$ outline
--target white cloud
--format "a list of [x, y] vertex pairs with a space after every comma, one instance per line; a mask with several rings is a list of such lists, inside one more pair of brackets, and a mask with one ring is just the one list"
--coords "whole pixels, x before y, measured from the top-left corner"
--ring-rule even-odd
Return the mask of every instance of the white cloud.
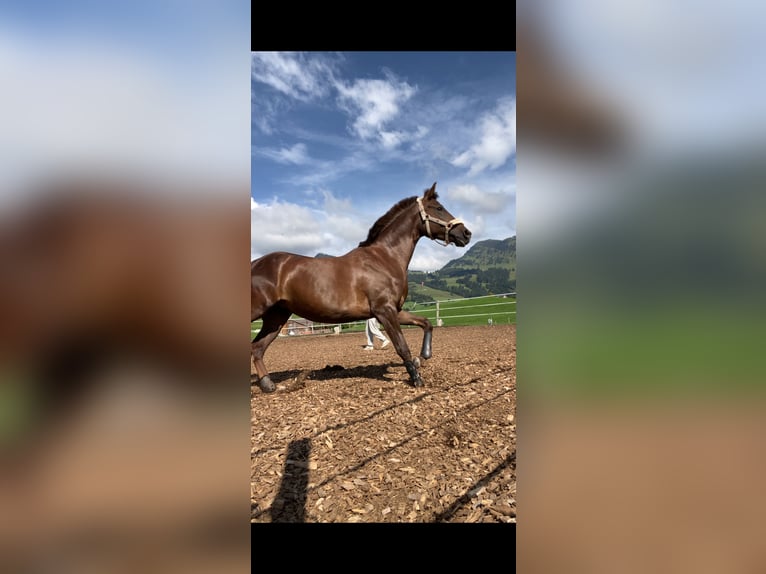
[[451, 244], [446, 247], [436, 243], [423, 237], [418, 243], [409, 266], [409, 270], [426, 271], [433, 271], [441, 269], [445, 264], [464, 255], [471, 245], [465, 247], [459, 248]]
[[484, 115], [481, 120], [480, 127], [479, 141], [453, 159], [451, 163], [458, 167], [469, 167], [468, 175], [475, 175], [487, 169], [495, 169], [503, 165], [516, 149], [516, 99], [508, 98], [500, 101], [495, 110]]
[[392, 149], [397, 147], [403, 142], [405, 138], [405, 134], [401, 132], [397, 131], [385, 131], [381, 130], [379, 133], [380, 140], [384, 148], [388, 149]]
[[388, 73], [386, 79], [359, 79], [350, 84], [340, 81], [335, 82], [335, 86], [339, 94], [339, 105], [353, 117], [352, 131], [364, 140], [378, 138], [385, 147], [394, 147], [401, 143], [403, 134], [385, 129], [386, 125], [396, 118], [400, 111], [400, 106], [414, 95], [417, 89], [406, 82], [398, 80], [393, 74]]
[[289, 173], [282, 182], [298, 187], [323, 185], [330, 181], [337, 179], [349, 173], [369, 171], [379, 165], [378, 158], [367, 151], [361, 150], [356, 150], [337, 161], [322, 161], [316, 160], [312, 161], [312, 169], [305, 173]]
[[319, 252], [340, 255], [356, 247], [367, 235], [369, 217], [359, 213], [348, 199], [337, 198], [330, 190], [320, 189], [310, 194], [321, 194], [323, 200], [320, 208], [312, 209], [289, 202], [282, 202], [275, 198], [267, 203], [260, 203], [251, 198], [251, 257], [255, 258], [274, 251], [286, 251], [311, 256]]
[[348, 215], [333, 213], [329, 213], [326, 219], [328, 229], [332, 229], [334, 234], [340, 241], [335, 243], [344, 246], [342, 251], [346, 252], [354, 248], [367, 237], [368, 229], [360, 220]]
[[333, 69], [329, 61], [314, 55], [290, 52], [253, 52], [251, 56], [251, 74], [253, 79], [270, 86], [283, 94], [302, 101], [307, 101], [321, 97], [327, 94], [331, 88]]
[[324, 201], [323, 206], [326, 211], [331, 213], [333, 212], [348, 213], [353, 211], [351, 200], [347, 198], [343, 199], [335, 197], [332, 191], [325, 189], [320, 189], [319, 192], [322, 196]]
[[476, 185], [470, 184], [459, 185], [449, 188], [446, 195], [449, 200], [459, 202], [467, 205], [476, 212], [485, 213], [497, 213], [503, 210], [513, 199], [512, 194], [503, 192], [493, 192], [480, 190]]
[[444, 206], [454, 215], [461, 218], [472, 233], [471, 244], [487, 239], [504, 239], [515, 234], [516, 220], [516, 184], [513, 176], [501, 170], [494, 172], [486, 173], [479, 177], [469, 181], [462, 180], [458, 182], [443, 181], [436, 187], [443, 190]]
[[345, 246], [344, 251], [350, 250], [366, 238], [368, 230], [365, 222], [368, 218], [358, 213], [353, 207], [349, 199], [338, 199], [329, 190], [322, 190], [324, 201], [324, 210], [327, 229], [331, 229], [337, 238], [342, 241]]
[[433, 271], [441, 269], [449, 260], [456, 258], [452, 256], [438, 255], [427, 253], [419, 252], [414, 254], [409, 269], [415, 271]]
[[[417, 122], [413, 125], [391, 125], [402, 119], [402, 106], [418, 91], [417, 87], [397, 78], [391, 71], [384, 71], [385, 78], [344, 80], [340, 78], [333, 60], [327, 57], [310, 54], [283, 52], [254, 52], [252, 56], [252, 80], [269, 86], [289, 98], [271, 97], [255, 88], [251, 89], [253, 124], [261, 133], [269, 135], [279, 131], [277, 117], [281, 108], [290, 107], [289, 97], [305, 102], [322, 98], [331, 93], [335, 93], [339, 109], [350, 117], [349, 131], [367, 143], [375, 144], [377, 150], [394, 151], [405, 143], [421, 139], [429, 133], [429, 128]], [[348, 144], [343, 143], [331, 142], [344, 148]]]
[[262, 134], [271, 135], [277, 130], [279, 109], [282, 106], [280, 97], [270, 97], [260, 92], [257, 92], [251, 84], [251, 121], [258, 129]]
[[304, 165], [313, 162], [308, 154], [306, 145], [302, 143], [297, 143], [291, 147], [278, 149], [264, 148], [254, 148], [253, 153], [273, 160], [279, 163], [286, 164]]
[[320, 221], [311, 210], [295, 204], [273, 200], [267, 204], [258, 203], [251, 198], [251, 257], [255, 258], [274, 251], [287, 251], [312, 255], [325, 244]]
[[485, 235], [486, 231], [486, 223], [484, 217], [477, 215], [469, 220], [465, 220], [465, 225], [471, 230], [474, 243], [484, 239], [501, 239], [506, 237], [490, 236]]

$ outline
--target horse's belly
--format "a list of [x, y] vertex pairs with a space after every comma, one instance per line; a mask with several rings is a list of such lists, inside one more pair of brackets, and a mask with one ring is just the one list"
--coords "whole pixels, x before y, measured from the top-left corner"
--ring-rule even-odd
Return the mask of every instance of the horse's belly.
[[355, 289], [350, 289], [348, 285], [332, 285], [321, 280], [294, 284], [287, 294], [285, 302], [292, 312], [305, 318], [316, 321], [337, 323], [368, 318], [370, 309], [368, 300], [364, 293]]
[[369, 318], [369, 305], [362, 306], [357, 304], [352, 307], [328, 306], [320, 304], [312, 305], [303, 300], [286, 301], [288, 308], [294, 313], [302, 317], [316, 322], [339, 323], [364, 319]]
[[366, 319], [371, 316], [369, 295], [370, 287], [370, 276], [358, 272], [359, 267], [341, 258], [313, 259], [300, 258], [295, 266], [281, 276], [282, 282], [280, 301], [295, 314], [313, 321], [331, 323], [338, 323]]

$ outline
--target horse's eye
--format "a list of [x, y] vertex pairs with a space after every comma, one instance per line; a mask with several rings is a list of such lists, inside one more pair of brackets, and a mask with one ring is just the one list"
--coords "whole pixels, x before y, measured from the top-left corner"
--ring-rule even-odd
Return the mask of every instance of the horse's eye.
[[442, 212], [443, 210], [444, 209], [440, 206], [439, 205], [436, 209], [438, 210], [436, 211]]

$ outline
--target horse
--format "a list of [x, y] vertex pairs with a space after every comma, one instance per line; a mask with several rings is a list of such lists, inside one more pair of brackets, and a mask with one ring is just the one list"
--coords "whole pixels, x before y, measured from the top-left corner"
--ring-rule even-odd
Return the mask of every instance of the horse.
[[[337, 257], [315, 258], [284, 252], [273, 252], [251, 261], [251, 322], [263, 318], [262, 328], [251, 343], [251, 368], [255, 367], [261, 392], [268, 393], [276, 390], [263, 361], [264, 353], [292, 314], [317, 322], [334, 324], [376, 318], [384, 327], [409, 375], [412, 386], [421, 387], [424, 383], [418, 371], [422, 361], [431, 358], [432, 324], [427, 318], [415, 315], [402, 309], [408, 293], [407, 270], [419, 238], [425, 236], [446, 246], [450, 243], [462, 248], [470, 242], [471, 233], [462, 220], [453, 217], [439, 201], [435, 182], [421, 197], [413, 196], [401, 200], [373, 224], [366, 239], [346, 254]], [[401, 325], [417, 325], [424, 331], [420, 357], [413, 358], [401, 330]]]

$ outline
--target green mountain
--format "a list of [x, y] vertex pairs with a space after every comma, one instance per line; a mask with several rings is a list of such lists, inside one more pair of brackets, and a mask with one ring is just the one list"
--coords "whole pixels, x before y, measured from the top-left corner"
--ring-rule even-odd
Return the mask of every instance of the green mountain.
[[516, 287], [516, 236], [500, 240], [487, 240], [476, 243], [462, 256], [449, 262], [440, 270], [433, 272], [408, 271], [409, 299], [416, 302], [422, 302], [437, 299], [480, 296], [490, 294], [514, 292]]
[[462, 256], [447, 263], [439, 272], [444, 272], [450, 269], [472, 269], [485, 270], [495, 268], [509, 269], [515, 278], [516, 258], [516, 236], [502, 240], [486, 240], [476, 243]]

